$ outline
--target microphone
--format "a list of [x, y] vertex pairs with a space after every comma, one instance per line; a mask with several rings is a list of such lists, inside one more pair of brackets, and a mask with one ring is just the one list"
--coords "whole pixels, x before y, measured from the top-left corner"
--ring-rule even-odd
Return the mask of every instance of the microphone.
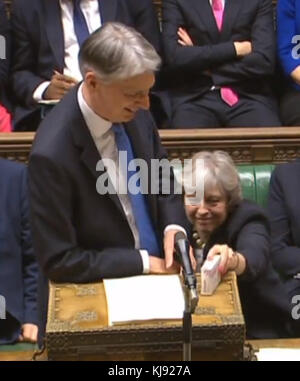
[[198, 301], [197, 290], [197, 282], [196, 277], [193, 270], [189, 253], [189, 243], [184, 233], [181, 231], [175, 234], [175, 251], [176, 249], [175, 259], [179, 262], [183, 269], [184, 281], [185, 285], [186, 285], [190, 292], [191, 303], [194, 311]]

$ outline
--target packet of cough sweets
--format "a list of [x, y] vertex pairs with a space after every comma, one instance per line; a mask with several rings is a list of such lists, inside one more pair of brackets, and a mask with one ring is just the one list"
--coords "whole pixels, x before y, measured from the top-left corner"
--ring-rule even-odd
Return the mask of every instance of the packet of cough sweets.
[[205, 260], [205, 261], [201, 269], [201, 294], [204, 295], [212, 295], [220, 282], [221, 278], [220, 272], [218, 270], [221, 258], [220, 255], [215, 255], [212, 260]]

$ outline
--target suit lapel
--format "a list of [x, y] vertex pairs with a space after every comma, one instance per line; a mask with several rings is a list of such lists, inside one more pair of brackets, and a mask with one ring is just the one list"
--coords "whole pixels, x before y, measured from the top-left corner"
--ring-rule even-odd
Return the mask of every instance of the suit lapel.
[[[96, 170], [96, 166], [101, 157], [94, 142], [89, 130], [79, 109], [78, 111], [80, 115], [79, 118], [76, 118], [76, 121], [73, 125], [72, 131], [73, 135], [74, 143], [81, 151], [80, 159], [94, 178], [95, 180], [95, 190], [96, 188], [96, 182], [99, 177], [107, 171], [103, 170]], [[126, 221], [126, 217], [124, 211], [117, 195], [115, 194], [108, 194], [108, 195], [117, 207], [123, 216]]]
[[106, 23], [107, 22], [114, 21], [116, 20], [117, 6], [117, 0], [98, 0], [99, 4], [99, 8], [101, 17], [102, 24]]
[[[221, 41], [226, 41], [230, 40], [231, 32], [233, 24], [234, 25], [236, 17], [237, 17], [240, 10], [241, 6], [244, 2], [240, 0], [225, 0], [225, 6], [223, 18], [223, 24], [221, 32]], [[250, 1], [252, 0], [247, 0]]]
[[42, 3], [44, 4], [45, 24], [46, 31], [49, 43], [56, 61], [58, 70], [62, 71], [64, 67], [64, 39], [63, 28], [61, 18], [61, 11], [60, 6], [58, 0], [46, 0]]
[[220, 35], [216, 22], [211, 5], [210, 4], [209, 0], [187, 0], [189, 1], [191, 5], [199, 16], [202, 22], [202, 23], [206, 25], [206, 29], [212, 38], [213, 42], [219, 40], [220, 36]]

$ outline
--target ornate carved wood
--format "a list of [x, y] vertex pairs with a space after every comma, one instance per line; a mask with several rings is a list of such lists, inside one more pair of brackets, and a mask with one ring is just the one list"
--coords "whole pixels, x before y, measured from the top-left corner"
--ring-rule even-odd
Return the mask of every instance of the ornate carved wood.
[[[282, 127], [280, 128], [264, 128], [208, 129], [186, 130], [160, 130], [162, 141], [168, 152], [170, 159], [177, 158], [183, 159], [188, 158], [194, 153], [201, 150], [224, 150], [230, 154], [236, 163], [278, 163], [292, 160], [296, 158], [300, 158], [300, 127]], [[34, 135], [34, 133], [22, 133], [0, 134], [0, 157], [27, 163]]]

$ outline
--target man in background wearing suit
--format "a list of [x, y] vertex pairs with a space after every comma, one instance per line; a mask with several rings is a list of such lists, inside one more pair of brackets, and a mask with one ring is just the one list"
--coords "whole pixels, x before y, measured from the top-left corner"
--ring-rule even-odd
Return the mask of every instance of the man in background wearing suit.
[[296, 295], [300, 295], [300, 204], [299, 200], [300, 184], [300, 159], [293, 162], [282, 164], [276, 167], [272, 174], [270, 183], [268, 208], [271, 225], [271, 248], [272, 258], [274, 266], [281, 276], [291, 300]]
[[[173, 258], [174, 237], [177, 231], [186, 231], [188, 226], [180, 195], [173, 193], [174, 178], [172, 170], [167, 176], [163, 170], [156, 173], [159, 192], [155, 194], [149, 190], [154, 182], [150, 169], [152, 159], [166, 159], [166, 153], [161, 144], [157, 129], [149, 112], [149, 92], [154, 83], [154, 72], [160, 64], [160, 59], [153, 47], [135, 30], [118, 23], [107, 23], [87, 39], [81, 49], [79, 56], [80, 69], [84, 79], [83, 83], [74, 87], [40, 124], [32, 150], [29, 166], [30, 190], [34, 245], [41, 268], [46, 277], [55, 282], [95, 282], [103, 278], [131, 276], [146, 273], [178, 272], [178, 264], [165, 263], [164, 257]], [[142, 175], [149, 185], [148, 190], [143, 188], [144, 193], [120, 192], [113, 181], [114, 175], [103, 159], [112, 161], [118, 169], [117, 176], [123, 190], [130, 182], [118, 161], [120, 151], [125, 151], [129, 158], [143, 159], [150, 171]], [[41, 288], [44, 293], [40, 299], [43, 303], [42, 314], [43, 325], [40, 332], [44, 332], [47, 304], [47, 278]], [[108, 175], [107, 182], [112, 186], [113, 191], [101, 194], [104, 186], [98, 180]], [[163, 180], [169, 180], [171, 191], [167, 194], [162, 190]]]
[[14, 0], [11, 14], [13, 37], [13, 46], [12, 87], [16, 98], [15, 119], [15, 130], [36, 130], [41, 118], [38, 102], [44, 100], [60, 100], [76, 83], [82, 79], [78, 64], [78, 54], [80, 46], [87, 36], [105, 23], [111, 21], [117, 21], [136, 28], [151, 42], [158, 52], [160, 51], [160, 34], [158, 24], [153, 5], [152, 0], [139, 0], [138, 2], [130, 0], [29, 0]]
[[10, 106], [8, 97], [6, 93], [7, 89], [8, 77], [10, 66], [11, 42], [11, 32], [9, 22], [7, 16], [4, 2], [0, 0], [0, 132], [11, 132], [12, 128], [11, 117], [10, 111], [9, 113]]
[[275, 99], [272, 95], [269, 83], [270, 76], [273, 75], [275, 60], [275, 47], [271, 0], [163, 0], [163, 40], [165, 60], [176, 77], [176, 82], [171, 90], [173, 107], [172, 126], [176, 128], [266, 126], [280, 126]]
[[[7, 344], [14, 343], [18, 341], [37, 341], [37, 289], [38, 267], [33, 250], [31, 236], [29, 221], [28, 195], [27, 186], [27, 170], [26, 165], [6, 160], [0, 159], [0, 202], [1, 206], [0, 229], [0, 293], [1, 297], [0, 304], [0, 344]], [[5, 309], [5, 319], [3, 319], [3, 309]], [[3, 306], [3, 297], [5, 302]]]

